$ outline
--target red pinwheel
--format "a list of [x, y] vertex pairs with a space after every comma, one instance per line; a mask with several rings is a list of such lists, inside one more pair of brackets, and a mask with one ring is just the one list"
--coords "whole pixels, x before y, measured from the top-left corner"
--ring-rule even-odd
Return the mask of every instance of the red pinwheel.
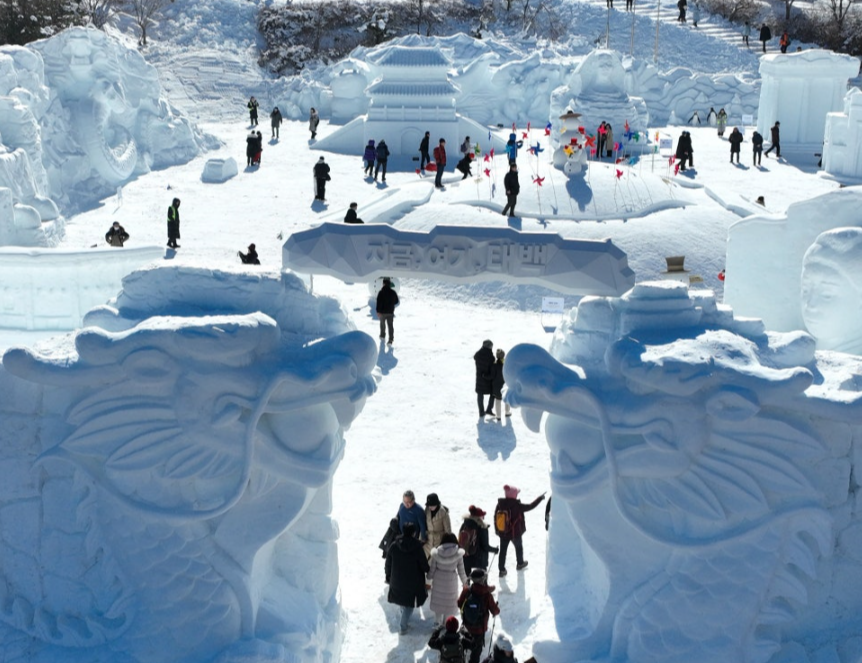
[[624, 131], [627, 132], [628, 132], [630, 128], [629, 125], [628, 121], [626, 119], [624, 126]]
[[542, 184], [545, 178], [543, 177], [534, 177], [533, 179], [533, 183], [537, 184], [538, 186], [542, 186]]
[[675, 166], [674, 170], [674, 174], [677, 175], [679, 171], [680, 167], [680, 165], [678, 162]]
[[618, 157], [615, 162], [617, 164], [619, 164], [625, 161], [625, 157]]
[[619, 179], [622, 177], [623, 173], [623, 171], [618, 169], [616, 169], [616, 178]]
[[492, 147], [489, 153], [491, 158], [493, 158], [495, 153], [494, 147], [493, 149]]
[[546, 136], [550, 136], [552, 127], [551, 123], [549, 122], [546, 126], [544, 132]]
[[527, 140], [528, 138], [528, 133], [529, 132], [525, 131], [523, 132], [522, 133], [522, 139]]
[[484, 174], [488, 177], [490, 177], [491, 172], [490, 169], [486, 168], [484, 170]]
[[595, 147], [595, 137], [591, 135], [585, 137], [585, 142], [586, 146], [591, 147]]
[[485, 154], [484, 157], [484, 162], [488, 162], [490, 161], [490, 157], [489, 154]]
[[676, 159], [675, 155], [671, 155], [668, 161], [669, 165], [673, 165]]

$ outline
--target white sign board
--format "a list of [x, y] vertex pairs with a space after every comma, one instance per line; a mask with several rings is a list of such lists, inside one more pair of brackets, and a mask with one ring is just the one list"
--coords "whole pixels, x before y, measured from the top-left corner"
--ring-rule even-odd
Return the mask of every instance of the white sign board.
[[561, 297], [542, 297], [542, 313], [554, 313], [561, 314], [564, 312], [565, 300]]
[[659, 145], [660, 150], [670, 150], [673, 148], [672, 139], [670, 138], [661, 138]]
[[742, 124], [748, 126], [753, 125], [754, 123], [754, 119], [752, 114], [743, 114], [742, 117]]

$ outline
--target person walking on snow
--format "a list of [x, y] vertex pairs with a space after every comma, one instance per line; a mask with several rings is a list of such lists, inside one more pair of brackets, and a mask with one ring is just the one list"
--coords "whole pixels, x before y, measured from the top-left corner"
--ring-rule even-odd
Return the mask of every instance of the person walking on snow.
[[309, 130], [311, 134], [311, 138], [312, 140], [316, 139], [317, 130], [320, 120], [319, 116], [315, 108], [311, 106], [309, 116]]
[[[389, 337], [388, 345], [392, 345], [394, 341], [394, 313], [395, 307], [399, 305], [400, 301], [397, 293], [392, 287], [391, 279], [386, 276], [383, 280], [381, 288], [377, 295], [376, 306], [376, 311], [380, 324], [380, 336], [381, 342], [385, 337], [385, 328], [388, 327]], [[424, 524], [422, 525], [424, 541]]]
[[784, 30], [779, 40], [780, 52], [782, 53], [786, 53], [791, 41], [788, 34], [787, 30]]
[[270, 137], [277, 139], [279, 138], [279, 133], [280, 127], [283, 121], [283, 118], [281, 112], [276, 105], [270, 115], [271, 120], [272, 136]]
[[324, 157], [322, 155], [313, 168], [313, 172], [315, 181], [315, 200], [325, 201], [325, 194], [326, 182], [331, 180], [329, 165], [325, 163]]
[[764, 140], [762, 135], [756, 130], [752, 134], [753, 165], [757, 166], [761, 165], [761, 160], [763, 149], [763, 144]]
[[514, 649], [512, 643], [505, 634], [499, 633], [495, 639], [491, 655], [484, 659], [481, 663], [519, 663], [514, 655]]
[[739, 164], [741, 145], [744, 139], [738, 127], [734, 127], [729, 137], [730, 149], [730, 162], [733, 163], [734, 155], [736, 155], [736, 163]]
[[472, 175], [471, 162], [472, 164], [473, 154], [469, 152], [455, 165], [457, 170], [462, 173], [462, 180], [466, 179]]
[[435, 624], [441, 624], [449, 617], [458, 614], [457, 600], [462, 589], [468, 586], [463, 561], [464, 551], [459, 547], [457, 537], [451, 533], [446, 533], [439, 545], [431, 549], [429, 560], [429, 570], [426, 578], [431, 583], [430, 596], [430, 608], [435, 613]]
[[727, 114], [723, 108], [721, 108], [718, 114], [717, 119], [717, 133], [719, 137], [723, 137], [726, 127], [728, 119]]
[[403, 495], [402, 502], [399, 506], [397, 517], [400, 530], [403, 534], [405, 525], [409, 523], [414, 526], [414, 534], [424, 543], [427, 537], [425, 510], [415, 502], [415, 495], [412, 490], [406, 490]]
[[767, 52], [766, 43], [771, 40], [772, 34], [770, 29], [764, 22], [760, 28], [759, 35], [759, 39], [762, 43], [762, 49], [763, 53]]
[[[492, 396], [495, 400], [495, 417], [496, 421], [501, 421], [502, 407], [503, 400], [502, 391], [505, 382], [503, 372], [505, 353], [503, 349], [496, 349], [496, 360], [491, 369]], [[509, 404], [505, 402], [505, 417], [511, 417], [511, 408]]]
[[515, 217], [515, 208], [520, 189], [519, 184], [517, 163], [511, 162], [509, 171], [504, 177], [504, 186], [507, 202], [502, 211], [502, 215], [507, 216]]
[[442, 181], [442, 177], [446, 164], [446, 160], [445, 139], [441, 138], [440, 137], [438, 146], [434, 148], [434, 159], [436, 167], [435, 188], [439, 189], [443, 189]]
[[749, 39], [751, 32], [751, 27], [749, 21], [745, 21], [742, 32], [743, 43], [750, 49]]
[[430, 556], [432, 549], [442, 544], [444, 535], [452, 533], [450, 517], [448, 508], [441, 504], [439, 497], [436, 493], [430, 493], [426, 499], [425, 510], [427, 538], [425, 544], [425, 548], [426, 556]]
[[694, 2], [692, 12], [692, 22], [694, 27], [697, 28], [701, 13], [700, 8], [698, 2]]
[[370, 139], [365, 148], [363, 158], [365, 164], [365, 168], [364, 170], [366, 177], [371, 178], [373, 173], [377, 153], [375, 145], [375, 141]]
[[459, 150], [463, 157], [467, 156], [472, 150], [472, 147], [470, 141], [470, 137], [466, 135], [465, 139], [460, 146]]
[[687, 131], [683, 131], [679, 137], [676, 150], [675, 155], [680, 165], [680, 171], [687, 171], [687, 165], [693, 166], [693, 151], [690, 133]]
[[258, 113], [259, 103], [253, 95], [251, 97], [247, 105], [249, 112], [250, 119], [250, 123], [253, 127], [258, 125]]
[[262, 157], [262, 150], [263, 140], [262, 135], [260, 131], [254, 132], [253, 147], [254, 154], [252, 160], [252, 165], [260, 165]]
[[[491, 369], [494, 363], [495, 359], [493, 351], [493, 342], [490, 340], [484, 340], [482, 347], [474, 354], [474, 360], [476, 371], [476, 383], [475, 388], [479, 410], [479, 417], [489, 416], [493, 416], [494, 398], [492, 394], [492, 386], [490, 376]], [[486, 408], [484, 404], [484, 399], [485, 395], [491, 395]]]
[[439, 663], [465, 663], [465, 653], [471, 650], [472, 644], [472, 637], [464, 630], [459, 630], [459, 623], [456, 617], [452, 616], [446, 619], [445, 623], [435, 627], [428, 642], [428, 647], [440, 652]]
[[678, 0], [677, 5], [679, 12], [677, 21], [681, 23], [686, 23], [687, 0]]
[[377, 181], [379, 172], [382, 168], [382, 182], [386, 182], [386, 175], [387, 163], [390, 152], [385, 140], [381, 139], [381, 140], [376, 149], [376, 164], [374, 172], [374, 180]]
[[470, 653], [469, 663], [479, 663], [480, 657], [485, 644], [485, 637], [488, 627], [488, 620], [490, 615], [496, 616], [500, 614], [500, 609], [492, 594], [496, 588], [487, 584], [487, 574], [485, 569], [474, 568], [470, 575], [471, 584], [461, 592], [458, 601], [458, 605], [461, 611], [463, 627], [471, 636], [473, 641]]
[[780, 158], [780, 122], [777, 120], [770, 130], [771, 134], [771, 144], [770, 148], [765, 151], [765, 155], [768, 157], [769, 153], [774, 149], [776, 150], [776, 157]]
[[488, 527], [484, 520], [486, 512], [475, 505], [471, 505], [468, 510], [468, 514], [463, 516], [463, 521], [459, 531], [459, 545], [465, 550], [464, 563], [466, 573], [470, 574], [473, 568], [488, 569], [489, 553], [497, 553], [499, 549], [490, 545]]
[[514, 544], [516, 554], [517, 570], [521, 570], [527, 567], [528, 563], [523, 557], [522, 537], [526, 530], [524, 514], [539, 505], [546, 498], [544, 493], [527, 505], [522, 504], [518, 497], [520, 490], [514, 486], [504, 485], [504, 498], [499, 498], [494, 516], [495, 530], [500, 539], [500, 551], [498, 559], [499, 576], [503, 577], [507, 574], [506, 565], [507, 550], [510, 542]]
[[247, 142], [246, 157], [247, 155], [247, 167], [252, 166], [253, 162], [256, 152], [256, 135], [254, 131], [251, 131], [246, 140]]
[[430, 569], [420, 541], [415, 538], [415, 524], [407, 523], [402, 526], [402, 533], [393, 543], [388, 550], [385, 567], [386, 582], [389, 586], [387, 601], [401, 607], [400, 634], [407, 633], [409, 620], [415, 608], [423, 605], [427, 598], [425, 577]]
[[634, 0], [626, 0], [626, 11], [633, 11]]
[[176, 240], [180, 238], [180, 222], [179, 207], [181, 202], [179, 198], [174, 198], [171, 205], [168, 209], [167, 216], [167, 231], [168, 239], [167, 246], [175, 249], [180, 248]]
[[114, 221], [111, 228], [106, 232], [105, 239], [108, 244], [113, 247], [123, 247], [125, 241], [127, 241], [130, 237], [123, 227], [116, 221]]
[[522, 147], [523, 141], [516, 140], [516, 134], [511, 132], [505, 148], [510, 164], [517, 159], [518, 148]]
[[429, 151], [430, 147], [430, 132], [426, 131], [420, 143], [419, 149], [420, 153], [420, 172], [424, 177], [425, 171], [425, 165], [431, 162], [431, 159]]

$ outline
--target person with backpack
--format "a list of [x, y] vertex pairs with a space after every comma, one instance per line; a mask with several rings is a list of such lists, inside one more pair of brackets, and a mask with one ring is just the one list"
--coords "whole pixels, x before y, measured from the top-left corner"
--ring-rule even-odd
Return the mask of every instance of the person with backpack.
[[450, 616], [445, 622], [434, 629], [428, 642], [429, 648], [439, 651], [440, 655], [439, 663], [465, 663], [466, 653], [472, 646], [472, 637], [463, 629], [459, 629], [459, 623], [456, 617]]
[[788, 34], [787, 30], [784, 30], [779, 40], [780, 52], [782, 53], [786, 53], [791, 41]]
[[759, 39], [762, 43], [762, 48], [763, 54], [767, 52], [766, 44], [772, 37], [771, 31], [769, 27], [764, 23], [763, 23], [760, 29], [759, 34]]
[[403, 495], [401, 504], [398, 510], [397, 517], [400, 531], [403, 533], [406, 525], [412, 524], [422, 543], [427, 539], [426, 520], [424, 509], [415, 502], [415, 493], [411, 490], [406, 490]]
[[280, 127], [283, 121], [283, 117], [280, 111], [276, 105], [270, 115], [271, 120], [272, 138], [278, 139], [279, 135]]
[[387, 601], [401, 607], [400, 634], [407, 633], [409, 620], [415, 608], [423, 605], [427, 598], [425, 577], [430, 569], [420, 541], [415, 538], [416, 528], [412, 522], [402, 523], [402, 533], [389, 548], [385, 566], [386, 581], [389, 586]]
[[[492, 394], [492, 385], [490, 377], [490, 372], [495, 360], [493, 352], [493, 342], [490, 340], [484, 340], [481, 348], [474, 355], [474, 360], [476, 371], [476, 383], [475, 388], [479, 409], [479, 417], [493, 416], [494, 398]], [[484, 405], [484, 399], [485, 395], [491, 395], [486, 409]]]
[[509, 137], [505, 147], [508, 159], [510, 164], [516, 161], [517, 157], [518, 149], [523, 146], [523, 141], [517, 140], [516, 134], [514, 132], [509, 134]]
[[325, 201], [325, 194], [326, 182], [331, 180], [329, 165], [325, 163], [325, 159], [322, 155], [313, 168], [313, 172], [315, 183], [315, 200]]
[[468, 515], [464, 515], [458, 538], [459, 546], [465, 551], [464, 560], [465, 572], [469, 575], [474, 568], [488, 569], [489, 553], [497, 553], [499, 549], [490, 545], [488, 531], [489, 527], [484, 520], [486, 512], [475, 505], [470, 505]]
[[426, 497], [425, 512], [427, 538], [425, 544], [425, 548], [426, 556], [430, 556], [432, 549], [440, 545], [443, 541], [444, 535], [452, 533], [451, 523], [448, 508], [441, 504], [439, 497], [436, 493], [431, 493]]
[[382, 168], [382, 182], [386, 182], [386, 174], [388, 158], [390, 154], [388, 147], [386, 144], [385, 140], [381, 139], [376, 149], [376, 164], [374, 172], [374, 180], [377, 181], [379, 172]]
[[457, 600], [461, 589], [467, 586], [467, 576], [463, 563], [464, 551], [459, 547], [457, 538], [453, 533], [448, 533], [443, 536], [442, 543], [431, 550], [427, 579], [431, 583], [430, 598], [430, 607], [435, 615], [435, 622], [441, 624], [447, 617], [458, 614]]
[[[501, 421], [502, 407], [503, 402], [502, 391], [505, 381], [503, 374], [505, 355], [505, 351], [499, 348], [496, 351], [496, 360], [491, 369], [490, 374], [492, 386], [492, 397], [495, 403], [495, 421]], [[511, 417], [511, 408], [509, 404], [505, 402], [505, 417]]]
[[496, 616], [500, 614], [500, 609], [493, 596], [496, 587], [487, 584], [487, 574], [485, 569], [474, 568], [470, 575], [471, 585], [462, 591], [458, 601], [458, 605], [461, 611], [463, 628], [472, 636], [469, 663], [479, 663], [480, 657], [485, 644], [485, 634], [488, 628], [488, 620], [490, 615]]
[[365, 165], [364, 174], [369, 178], [371, 177], [374, 169], [377, 151], [376, 150], [375, 141], [371, 138], [365, 148], [363, 158]]
[[528, 566], [528, 562], [523, 559], [522, 537], [526, 530], [524, 514], [538, 506], [545, 498], [545, 492], [528, 505], [522, 504], [518, 497], [520, 490], [514, 486], [504, 485], [504, 498], [499, 498], [494, 516], [495, 531], [500, 539], [500, 551], [498, 561], [499, 577], [507, 576], [506, 563], [507, 550], [510, 542], [514, 544], [517, 564], [516, 569], [521, 570]]
[[514, 655], [514, 649], [511, 641], [504, 633], [499, 633], [495, 639], [491, 655], [484, 659], [481, 663], [519, 663]]
[[762, 135], [755, 129], [751, 138], [753, 153], [753, 165], [757, 166], [761, 165], [761, 161], [763, 149], [763, 144], [764, 140]]

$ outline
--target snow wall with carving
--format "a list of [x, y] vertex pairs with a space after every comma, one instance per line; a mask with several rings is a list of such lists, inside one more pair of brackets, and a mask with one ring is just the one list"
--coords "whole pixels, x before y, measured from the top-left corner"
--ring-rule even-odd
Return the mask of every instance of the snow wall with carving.
[[218, 271], [186, 267], [147, 269], [128, 275], [118, 298], [88, 314], [84, 330], [42, 343], [34, 349], [11, 349], [4, 354], [0, 373], [0, 408], [0, 638], [3, 663], [52, 662], [122, 663], [263, 660], [290, 663], [331, 663], [339, 657], [341, 611], [338, 599], [337, 526], [331, 519], [331, 481], [344, 451], [344, 433], [375, 389], [376, 346], [370, 337], [355, 330], [337, 301], [310, 295], [301, 281], [291, 274]]
[[34, 208], [44, 222], [56, 218], [59, 209], [73, 212], [116, 192], [117, 188], [132, 177], [155, 169], [186, 163], [208, 147], [216, 147], [217, 141], [201, 132], [169, 104], [162, 89], [157, 72], [137, 51], [97, 29], [76, 27], [26, 47], [0, 46], [0, 188], [10, 188], [14, 203]]
[[710, 291], [689, 291], [683, 283], [642, 283], [620, 298], [586, 297], [555, 334], [550, 353], [534, 345], [515, 346], [506, 358], [505, 371], [511, 404], [522, 407], [526, 422], [536, 430], [546, 411], [545, 432], [550, 447], [553, 500], [548, 557], [548, 584], [561, 642], [536, 648], [542, 662], [610, 661], [636, 663], [684, 663], [858, 661], [861, 654], [862, 513], [859, 502], [858, 466], [862, 461], [862, 358], [815, 352], [815, 342], [806, 332], [771, 333], [758, 320], [736, 318], [729, 307], [718, 304]]

